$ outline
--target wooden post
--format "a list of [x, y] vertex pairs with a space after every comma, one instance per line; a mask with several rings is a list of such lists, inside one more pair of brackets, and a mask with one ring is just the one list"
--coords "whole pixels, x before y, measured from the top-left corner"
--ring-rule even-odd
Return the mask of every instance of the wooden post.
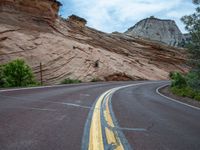
[[43, 80], [42, 67], [42, 63], [40, 61], [40, 73], [41, 85], [43, 85]]

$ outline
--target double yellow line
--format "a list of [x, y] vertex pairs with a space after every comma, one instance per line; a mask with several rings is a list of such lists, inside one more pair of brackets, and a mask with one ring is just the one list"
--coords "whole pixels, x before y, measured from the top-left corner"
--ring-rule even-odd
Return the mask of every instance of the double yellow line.
[[156, 82], [146, 82], [136, 83], [131, 85], [123, 86], [111, 89], [102, 94], [98, 99], [94, 107], [94, 109], [91, 117], [91, 121], [89, 129], [89, 131], [87, 130], [84, 132], [89, 132], [89, 135], [86, 133], [88, 141], [86, 140], [87, 145], [84, 150], [86, 149], [93, 150], [116, 149], [114, 150], [127, 150], [132, 149], [128, 143], [126, 139], [123, 134], [116, 125], [116, 120], [113, 113], [109, 103], [114, 92], [118, 91], [117, 90], [133, 86], [143, 85], [155, 83], [161, 83], [165, 81], [158, 81], [160, 82], [154, 81]]
[[[115, 91], [119, 89], [120, 88], [114, 88], [102, 94], [97, 101], [96, 105], [95, 105], [93, 114], [91, 122], [89, 138], [89, 150], [104, 150], [106, 146], [106, 144], [108, 148], [109, 146], [117, 150], [124, 150], [124, 147], [120, 138], [119, 139], [119, 134], [115, 128], [111, 114], [111, 110], [109, 108], [109, 102], [110, 98]], [[105, 134], [106, 139], [103, 139], [103, 129]], [[106, 125], [101, 121], [105, 119]], [[104, 110], [103, 108], [104, 105]], [[102, 112], [103, 110], [103, 114]]]

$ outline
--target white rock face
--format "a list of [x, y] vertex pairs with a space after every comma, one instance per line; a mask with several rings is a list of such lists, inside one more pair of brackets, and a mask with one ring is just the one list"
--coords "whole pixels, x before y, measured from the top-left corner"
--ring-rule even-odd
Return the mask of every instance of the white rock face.
[[145, 38], [156, 41], [162, 42], [171, 46], [173, 46], [177, 47], [179, 43], [180, 43], [185, 39], [183, 34], [182, 34], [180, 30], [176, 24], [175, 21], [171, 20], [163, 20], [151, 17], [152, 18], [149, 18], [142, 20], [139, 22], [134, 26], [128, 29], [129, 30], [124, 33], [131, 36], [136, 36]]

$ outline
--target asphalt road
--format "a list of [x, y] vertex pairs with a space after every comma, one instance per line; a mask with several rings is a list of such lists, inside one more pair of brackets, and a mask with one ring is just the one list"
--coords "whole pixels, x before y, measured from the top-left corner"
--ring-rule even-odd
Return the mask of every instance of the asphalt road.
[[57, 87], [51, 87], [35, 89], [29, 89], [5, 91], [0, 91], [0, 150], [68, 150], [91, 149], [97, 150], [100, 149], [120, 149], [153, 150], [200, 150], [200, 110], [189, 107], [169, 100], [157, 94], [155, 89], [167, 83], [165, 82], [112, 82], [110, 83], [99, 83], [72, 85]]

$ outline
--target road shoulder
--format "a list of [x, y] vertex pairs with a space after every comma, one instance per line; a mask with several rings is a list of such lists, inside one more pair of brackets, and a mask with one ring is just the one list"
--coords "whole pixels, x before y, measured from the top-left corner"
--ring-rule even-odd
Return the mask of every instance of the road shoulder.
[[170, 86], [168, 85], [166, 86], [165, 86], [159, 89], [158, 91], [162, 94], [170, 98], [174, 99], [183, 103], [187, 103], [186, 104], [200, 108], [200, 102], [190, 98], [186, 97], [176, 96], [178, 95], [173, 94], [170, 90]]

